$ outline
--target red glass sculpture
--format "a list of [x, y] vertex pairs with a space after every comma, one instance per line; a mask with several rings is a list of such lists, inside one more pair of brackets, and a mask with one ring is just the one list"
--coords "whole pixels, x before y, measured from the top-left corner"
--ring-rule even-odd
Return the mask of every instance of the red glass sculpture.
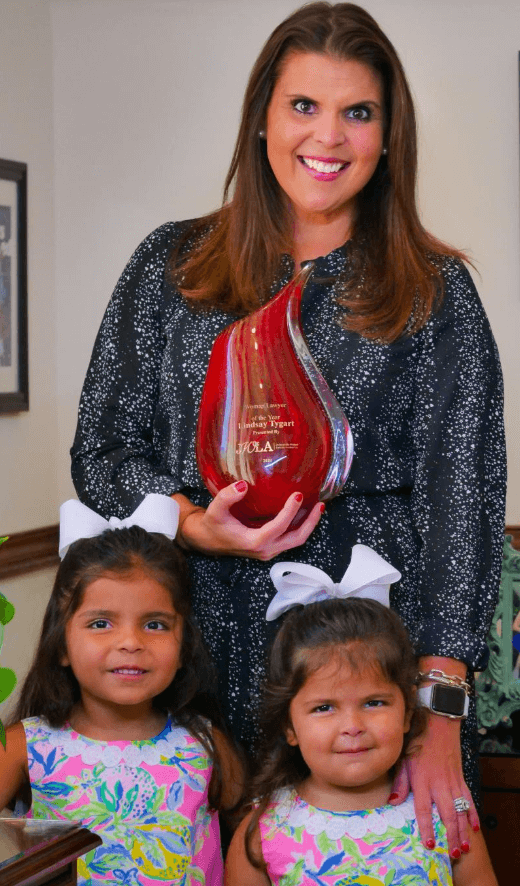
[[223, 330], [214, 342], [202, 395], [197, 430], [197, 461], [202, 478], [212, 495], [233, 481], [246, 480], [250, 486], [246, 495], [231, 512], [247, 526], [260, 526], [278, 513], [292, 492], [299, 491], [304, 496], [301, 508], [292, 525], [300, 525], [317, 501], [330, 499], [340, 491], [348, 475], [353, 453], [353, 442], [347, 419], [309, 353], [301, 327], [300, 305], [302, 292], [313, 267], [310, 261], [267, 305]]

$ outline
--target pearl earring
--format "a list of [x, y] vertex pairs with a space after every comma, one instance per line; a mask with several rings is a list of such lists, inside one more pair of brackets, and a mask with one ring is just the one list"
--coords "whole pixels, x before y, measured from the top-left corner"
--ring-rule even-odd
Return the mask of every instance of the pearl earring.
[[388, 154], [388, 150], [385, 146], [385, 148], [383, 148], [382, 153], [383, 155], [387, 155]]
[[259, 133], [259, 138], [261, 139], [265, 139], [266, 137], [266, 131], [264, 130], [260, 130]]

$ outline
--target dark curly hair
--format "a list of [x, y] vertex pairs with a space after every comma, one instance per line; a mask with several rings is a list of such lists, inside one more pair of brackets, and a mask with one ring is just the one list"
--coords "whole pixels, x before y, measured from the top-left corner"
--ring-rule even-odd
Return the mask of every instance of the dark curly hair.
[[289, 612], [277, 634], [271, 649], [261, 708], [262, 739], [258, 756], [259, 768], [251, 786], [250, 799], [255, 801], [253, 813], [246, 832], [246, 851], [252, 864], [262, 868], [262, 863], [253, 852], [252, 839], [260, 817], [267, 807], [274, 793], [282, 788], [296, 786], [311, 774], [298, 747], [289, 745], [285, 733], [290, 724], [290, 703], [309, 677], [336, 655], [340, 655], [355, 674], [368, 668], [381, 673], [387, 681], [399, 687], [404, 699], [406, 713], [411, 715], [410, 731], [405, 734], [400, 760], [412, 740], [423, 731], [426, 720], [424, 710], [416, 705], [416, 686], [418, 675], [418, 663], [406, 629], [396, 613], [374, 600], [352, 598], [347, 600], [330, 599], [294, 609]]
[[214, 692], [217, 678], [192, 611], [189, 579], [184, 555], [176, 544], [162, 535], [148, 532], [138, 526], [127, 528], [108, 530], [98, 537], [80, 540], [72, 544], [59, 567], [44, 618], [40, 637], [33, 663], [22, 687], [18, 703], [10, 721], [15, 722], [33, 716], [44, 717], [53, 728], [62, 727], [68, 720], [74, 705], [81, 699], [80, 687], [71, 667], [61, 663], [66, 652], [66, 625], [81, 604], [86, 588], [95, 580], [108, 574], [121, 576], [140, 568], [152, 576], [169, 592], [175, 610], [183, 619], [183, 633], [181, 650], [181, 666], [168, 687], [154, 699], [154, 707], [168, 714], [199, 740], [213, 759], [214, 774], [210, 788], [210, 803], [215, 808], [219, 807], [222, 787], [220, 762], [212, 733], [212, 725], [225, 731]]

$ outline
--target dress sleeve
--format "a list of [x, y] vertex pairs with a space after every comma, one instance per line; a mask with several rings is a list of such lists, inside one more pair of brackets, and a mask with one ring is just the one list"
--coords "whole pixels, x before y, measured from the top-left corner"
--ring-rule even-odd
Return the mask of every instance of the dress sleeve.
[[465, 661], [472, 670], [483, 666], [487, 653], [485, 641], [498, 596], [503, 544], [506, 477], [502, 375], [496, 346], [484, 311], [468, 271], [460, 262], [450, 259], [445, 265], [445, 296], [441, 307], [421, 331], [422, 345], [418, 362], [414, 420], [414, 439], [416, 461], [412, 506], [419, 543], [419, 608], [418, 653], [453, 657]]
[[175, 225], [170, 222], [150, 234], [136, 250], [122, 274], [104, 316], [94, 347], [80, 401], [77, 429], [72, 450], [72, 477], [79, 499], [105, 516], [127, 517], [148, 492], [170, 494], [178, 490], [179, 482], [162, 467], [160, 454], [154, 450], [154, 428], [159, 397], [161, 364], [165, 342], [162, 325], [162, 303], [165, 265], [175, 238]]

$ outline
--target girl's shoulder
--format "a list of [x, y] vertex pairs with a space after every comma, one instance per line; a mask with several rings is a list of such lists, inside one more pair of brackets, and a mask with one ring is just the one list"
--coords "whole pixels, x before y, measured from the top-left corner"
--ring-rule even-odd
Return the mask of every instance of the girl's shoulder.
[[0, 810], [4, 808], [18, 793], [22, 786], [29, 781], [26, 737], [23, 723], [19, 722], [7, 728], [6, 733], [5, 747], [0, 746]]

